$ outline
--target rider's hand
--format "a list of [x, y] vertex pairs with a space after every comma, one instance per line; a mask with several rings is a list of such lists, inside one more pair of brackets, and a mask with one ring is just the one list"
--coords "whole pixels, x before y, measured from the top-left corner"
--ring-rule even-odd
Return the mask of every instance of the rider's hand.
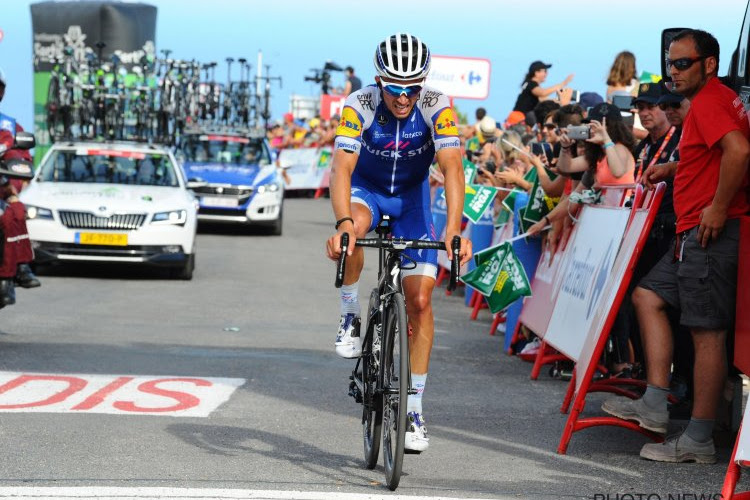
[[351, 221], [345, 221], [339, 228], [338, 233], [332, 236], [327, 240], [326, 249], [328, 258], [335, 261], [341, 256], [341, 236], [345, 233], [349, 233], [349, 240], [347, 256], [351, 256], [356, 242], [356, 237], [353, 224]]
[[[471, 259], [472, 255], [472, 244], [470, 240], [465, 238], [461, 237], [461, 244], [459, 253], [460, 261], [461, 266], [466, 263]], [[451, 260], [453, 259], [451, 244], [454, 236], [461, 236], [460, 233], [453, 231], [446, 231], [446, 248], [448, 259]]]

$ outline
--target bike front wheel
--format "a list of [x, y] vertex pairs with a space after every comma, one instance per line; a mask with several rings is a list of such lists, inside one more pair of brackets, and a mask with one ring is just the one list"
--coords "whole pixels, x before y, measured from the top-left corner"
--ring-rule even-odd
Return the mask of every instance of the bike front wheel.
[[389, 298], [384, 311], [383, 351], [381, 359], [384, 381], [383, 410], [383, 446], [384, 464], [387, 486], [392, 491], [396, 489], [400, 480], [403, 462], [409, 378], [409, 356], [407, 318], [404, 299], [402, 293], [395, 293]]
[[378, 292], [375, 288], [371, 294], [368, 309], [368, 321], [363, 350], [362, 365], [363, 397], [363, 433], [365, 465], [367, 469], [372, 469], [376, 466], [379, 454], [383, 415], [383, 398], [381, 393], [377, 393], [377, 382], [380, 363], [381, 330], [382, 325], [378, 316]]

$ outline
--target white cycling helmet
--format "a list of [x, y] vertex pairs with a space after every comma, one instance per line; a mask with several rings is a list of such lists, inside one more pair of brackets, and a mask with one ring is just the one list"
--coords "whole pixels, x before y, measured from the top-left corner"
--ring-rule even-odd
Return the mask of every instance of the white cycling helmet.
[[3, 84], [1, 85], [6, 86], [6, 79], [3, 71], [1, 67], [0, 69], [0, 84]]
[[431, 59], [429, 49], [419, 38], [406, 33], [398, 33], [383, 40], [377, 47], [374, 58], [374, 63], [378, 76], [392, 80], [413, 80], [425, 78], [430, 68]]

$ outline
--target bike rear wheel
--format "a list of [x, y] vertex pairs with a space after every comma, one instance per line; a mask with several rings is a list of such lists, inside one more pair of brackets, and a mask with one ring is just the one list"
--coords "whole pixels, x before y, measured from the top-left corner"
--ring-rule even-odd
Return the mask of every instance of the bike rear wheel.
[[379, 455], [383, 416], [383, 398], [382, 393], [376, 393], [378, 373], [380, 362], [380, 331], [382, 327], [377, 314], [378, 300], [378, 292], [375, 288], [371, 294], [368, 309], [368, 322], [363, 349], [362, 366], [363, 398], [363, 433], [365, 465], [367, 469], [372, 469], [376, 466]]
[[385, 308], [384, 315], [383, 354], [381, 358], [383, 366], [384, 383], [383, 408], [383, 444], [384, 464], [387, 486], [392, 491], [396, 489], [400, 480], [403, 462], [409, 375], [409, 357], [407, 319], [404, 298], [401, 293], [395, 293], [389, 298]]

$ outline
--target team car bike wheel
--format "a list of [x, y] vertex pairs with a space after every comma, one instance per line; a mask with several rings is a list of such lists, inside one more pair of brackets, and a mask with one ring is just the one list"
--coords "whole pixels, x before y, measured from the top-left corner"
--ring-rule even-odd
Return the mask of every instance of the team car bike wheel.
[[382, 394], [376, 394], [378, 372], [380, 364], [380, 331], [382, 326], [378, 317], [372, 313], [377, 312], [378, 302], [378, 289], [372, 289], [368, 309], [368, 321], [363, 349], [362, 366], [362, 379], [364, 392], [363, 397], [363, 433], [365, 465], [367, 469], [372, 469], [376, 466], [380, 449], [380, 440], [382, 436], [383, 404]]
[[384, 379], [383, 414], [383, 448], [384, 464], [387, 486], [392, 491], [397, 488], [400, 480], [403, 462], [406, 419], [406, 407], [408, 395], [409, 359], [407, 318], [403, 294], [395, 293], [389, 298], [384, 311], [385, 322], [384, 326], [382, 363]]

